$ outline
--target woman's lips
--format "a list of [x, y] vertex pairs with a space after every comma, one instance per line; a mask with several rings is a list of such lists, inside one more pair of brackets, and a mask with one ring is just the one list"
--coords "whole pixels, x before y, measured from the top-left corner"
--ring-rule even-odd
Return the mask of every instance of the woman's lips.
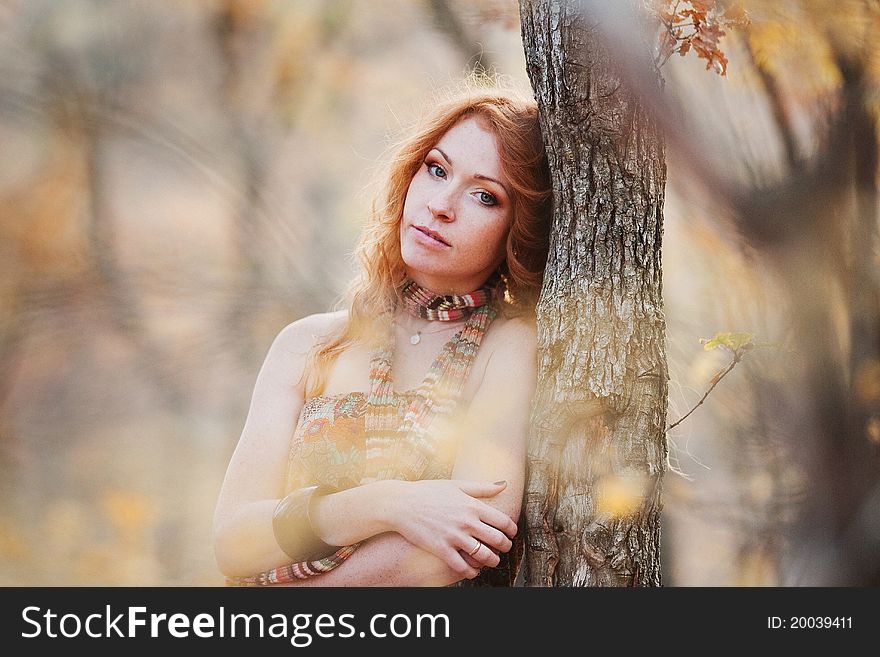
[[414, 226], [412, 228], [415, 232], [415, 239], [420, 243], [432, 247], [450, 248], [450, 246], [436, 238], [429, 235], [422, 230]]

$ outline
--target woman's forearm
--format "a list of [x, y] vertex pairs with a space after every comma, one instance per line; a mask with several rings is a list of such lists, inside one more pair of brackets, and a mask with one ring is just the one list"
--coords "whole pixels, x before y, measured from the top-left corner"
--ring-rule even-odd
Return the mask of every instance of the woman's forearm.
[[396, 513], [394, 503], [402, 494], [402, 488], [406, 482], [394, 480], [380, 480], [316, 498], [312, 507], [311, 522], [315, 532], [326, 544], [344, 546], [353, 544], [395, 529], [393, 522]]
[[[390, 520], [393, 514], [391, 503], [399, 493], [395, 487], [399, 482], [383, 480], [315, 498], [312, 508], [312, 525], [316, 533], [326, 544], [342, 546], [353, 544], [393, 529]], [[273, 528], [273, 515], [279, 499], [268, 499], [240, 506], [232, 516], [215, 527], [215, 555], [221, 572], [230, 577], [249, 576], [291, 563], [295, 559], [283, 551], [276, 541]]]
[[388, 532], [368, 539], [344, 562], [331, 571], [306, 579], [278, 585], [298, 587], [369, 586], [445, 586], [464, 579], [465, 576], [453, 570], [446, 562], [432, 554], [413, 545], [396, 532]]
[[239, 506], [231, 517], [223, 520], [215, 520], [214, 535], [214, 546], [215, 558], [221, 572], [228, 577], [239, 577], [248, 576], [271, 569], [290, 562], [291, 558], [283, 552], [275, 539], [272, 524], [273, 512], [279, 500], [268, 499]]

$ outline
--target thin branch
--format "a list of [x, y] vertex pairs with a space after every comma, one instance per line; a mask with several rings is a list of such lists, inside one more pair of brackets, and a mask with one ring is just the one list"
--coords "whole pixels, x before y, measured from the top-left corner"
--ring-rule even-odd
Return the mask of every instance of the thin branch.
[[698, 406], [702, 405], [705, 400], [722, 378], [728, 374], [742, 358], [742, 354], [738, 351], [735, 351], [733, 360], [726, 368], [714, 377], [714, 380], [711, 386], [696, 405], [686, 414], [681, 418], [667, 428], [665, 432], [668, 432], [680, 423], [696, 410]]

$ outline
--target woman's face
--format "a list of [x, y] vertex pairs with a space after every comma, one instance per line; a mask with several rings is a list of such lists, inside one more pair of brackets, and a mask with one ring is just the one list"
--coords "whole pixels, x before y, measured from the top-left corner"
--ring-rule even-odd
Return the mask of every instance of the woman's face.
[[494, 133], [484, 127], [478, 118], [470, 115], [451, 127], [428, 153], [424, 162], [414, 176], [407, 191], [400, 230], [401, 253], [409, 276], [419, 284], [439, 294], [463, 294], [477, 289], [504, 259], [506, 242], [513, 216], [511, 188], [503, 172]]

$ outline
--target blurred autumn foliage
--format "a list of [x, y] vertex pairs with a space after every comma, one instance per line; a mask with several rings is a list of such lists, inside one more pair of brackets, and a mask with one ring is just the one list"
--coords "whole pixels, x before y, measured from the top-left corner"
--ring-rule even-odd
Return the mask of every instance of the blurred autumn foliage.
[[676, 52], [682, 57], [692, 50], [697, 56], [706, 60], [706, 69], [712, 68], [720, 75], [725, 76], [728, 62], [720, 42], [730, 29], [746, 27], [749, 21], [741, 4], [726, 5], [718, 0], [658, 0], [656, 10], [661, 28], [656, 62], [660, 67]]
[[[224, 470], [242, 428], [257, 371], [274, 335], [291, 320], [329, 308], [353, 270], [350, 253], [389, 137], [443, 84], [477, 65], [494, 68], [527, 85], [515, 1], [353, 0], [126, 2], [28, 0], [0, 4], [0, 416], [0, 585], [221, 585], [211, 551], [211, 515]], [[669, 585], [766, 585], [810, 583], [815, 562], [834, 569], [856, 558], [830, 535], [864, 546], [865, 559], [878, 552], [876, 473], [858, 471], [859, 488], [833, 495], [816, 477], [858, 457], [870, 471], [880, 439], [880, 347], [877, 343], [878, 262], [876, 168], [878, 90], [877, 11], [868, 1], [756, 0], [734, 4], [659, 2], [656, 62], [663, 64], [669, 149], [664, 266], [672, 422], [693, 407], [713, 382], [718, 385], [696, 412], [670, 432], [670, 468], [664, 488], [664, 584]], [[723, 380], [713, 380], [730, 358], [699, 343], [719, 333], [748, 334], [773, 348], [749, 352]], [[805, 507], [835, 528], [817, 536], [802, 532]], [[630, 493], [609, 488], [604, 499], [616, 509]], [[817, 549], [797, 552], [794, 536]], [[823, 507], [810, 492], [815, 486], [827, 496]], [[834, 429], [846, 408], [846, 432]], [[827, 511], [838, 502], [846, 519]]]

